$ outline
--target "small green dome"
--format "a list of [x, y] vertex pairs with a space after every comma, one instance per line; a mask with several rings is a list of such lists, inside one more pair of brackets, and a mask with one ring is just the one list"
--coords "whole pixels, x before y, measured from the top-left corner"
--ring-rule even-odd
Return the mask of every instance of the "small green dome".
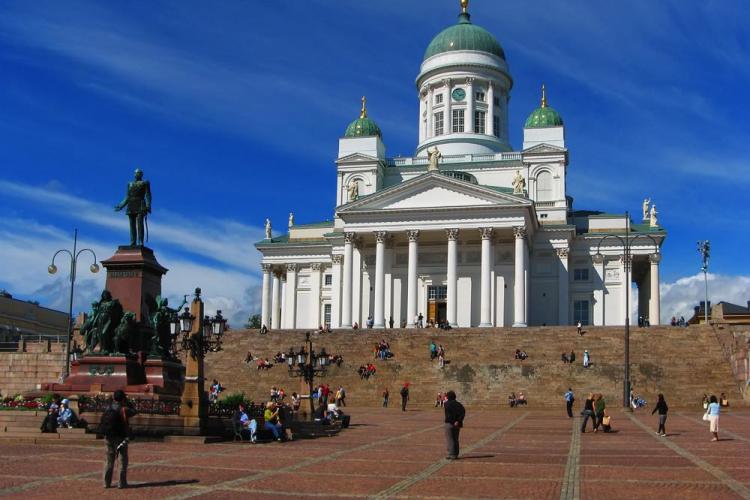
[[451, 51], [464, 50], [486, 52], [497, 56], [504, 60], [505, 56], [504, 51], [499, 43], [490, 32], [470, 22], [470, 16], [467, 12], [463, 12], [458, 16], [459, 20], [458, 23], [444, 30], [435, 36], [427, 48], [424, 55], [425, 60], [435, 55]]
[[344, 137], [354, 137], [375, 136], [382, 137], [381, 130], [375, 122], [367, 116], [366, 103], [366, 99], [363, 95], [362, 100], [362, 109], [359, 118], [354, 120], [347, 126]]
[[524, 128], [542, 128], [563, 126], [563, 121], [559, 113], [555, 109], [548, 106], [546, 96], [546, 91], [544, 85], [542, 85], [542, 98], [540, 107], [534, 110], [529, 116], [525, 123]]

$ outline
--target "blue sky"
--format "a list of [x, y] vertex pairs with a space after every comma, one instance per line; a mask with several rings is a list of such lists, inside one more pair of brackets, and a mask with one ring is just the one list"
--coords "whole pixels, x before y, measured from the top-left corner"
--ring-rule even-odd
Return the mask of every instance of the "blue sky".
[[[433, 36], [456, 21], [459, 0], [350, 2], [317, 0], [200, 2], [196, 1], [69, 2], [5, 0], [0, 18], [0, 221], [0, 285], [18, 296], [65, 308], [65, 276], [49, 277], [45, 269], [54, 250], [69, 244], [74, 226], [102, 259], [127, 240], [126, 216], [112, 212], [136, 166], [142, 168], [153, 185], [154, 199], [150, 244], [169, 271], [164, 283], [165, 292], [175, 298], [201, 285], [211, 307], [227, 310], [236, 323], [258, 308], [259, 256], [251, 244], [261, 238], [265, 216], [281, 229], [292, 210], [298, 224], [330, 218], [333, 210], [337, 140], [358, 112], [360, 95], [367, 95], [370, 115], [382, 128], [389, 156], [412, 154], [416, 145], [418, 105], [414, 83], [424, 50]], [[713, 300], [750, 300], [750, 266], [746, 258], [750, 214], [744, 201], [750, 187], [748, 116], [744, 109], [750, 73], [750, 37], [744, 24], [750, 5], [743, 1], [673, 1], [589, 2], [584, 0], [521, 2], [471, 1], [472, 20], [492, 32], [503, 45], [514, 80], [510, 110], [511, 143], [519, 148], [524, 119], [538, 104], [540, 83], [547, 84], [549, 101], [564, 117], [570, 157], [568, 188], [577, 208], [639, 213], [642, 198], [652, 197], [669, 232], [662, 269], [664, 312], [684, 311], [701, 296], [695, 241], [712, 240]], [[83, 271], [75, 308], [85, 305], [103, 286], [103, 276], [94, 277]]]

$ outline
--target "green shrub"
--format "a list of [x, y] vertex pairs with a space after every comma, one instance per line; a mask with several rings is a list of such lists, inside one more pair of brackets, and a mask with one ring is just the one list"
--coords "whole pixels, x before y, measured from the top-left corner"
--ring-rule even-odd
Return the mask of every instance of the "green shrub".
[[217, 401], [218, 404], [223, 406], [235, 408], [241, 403], [249, 404], [250, 402], [247, 398], [243, 391], [238, 393], [233, 393], [229, 394], [222, 398]]

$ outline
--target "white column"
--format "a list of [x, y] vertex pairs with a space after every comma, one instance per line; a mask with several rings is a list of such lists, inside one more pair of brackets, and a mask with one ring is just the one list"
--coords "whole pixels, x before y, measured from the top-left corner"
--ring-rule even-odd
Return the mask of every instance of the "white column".
[[457, 327], [457, 264], [458, 260], [457, 245], [459, 233], [458, 229], [446, 229], [448, 240], [447, 265], [447, 309], [446, 314], [448, 323], [452, 327]]
[[426, 118], [426, 109], [425, 96], [421, 91], [418, 92], [419, 106], [419, 141], [420, 143], [425, 140]]
[[352, 287], [353, 241], [356, 234], [352, 232], [344, 232], [345, 240], [344, 252], [342, 297], [341, 326], [344, 328], [352, 328]]
[[557, 254], [559, 259], [558, 270], [558, 325], [570, 325], [569, 316], [570, 303], [569, 298], [569, 248], [557, 248]]
[[480, 306], [481, 310], [479, 327], [491, 327], [491, 285], [492, 251], [492, 240], [493, 228], [480, 228], [481, 240], [481, 299]]
[[446, 91], [444, 98], [444, 107], [445, 111], [444, 116], [444, 134], [448, 134], [452, 133], [452, 98], [451, 94], [452, 90], [452, 84], [451, 79], [446, 79], [442, 81], [445, 83]]
[[434, 95], [432, 86], [429, 86], [428, 90], [427, 99], [427, 126], [426, 139], [433, 137], [434, 133], [434, 128], [433, 105]]
[[287, 283], [286, 287], [287, 291], [286, 309], [285, 313], [287, 318], [286, 323], [286, 328], [295, 329], [296, 327], [296, 317], [297, 287], [297, 274], [298, 264], [287, 264]]
[[262, 282], [261, 318], [261, 326], [270, 327], [271, 323], [270, 294], [270, 290], [269, 290], [271, 279], [271, 265], [264, 263], [260, 265], [263, 273]]
[[282, 269], [281, 274], [281, 292], [280, 290], [281, 298], [281, 305], [279, 315], [280, 319], [279, 326], [282, 329], [287, 328], [287, 281], [286, 274]]
[[526, 228], [522, 226], [513, 227], [515, 239], [514, 288], [514, 327], [527, 327], [526, 310], [526, 267], [527, 259]]
[[373, 319], [375, 328], [385, 328], [385, 323], [384, 309], [385, 301], [385, 290], [384, 255], [387, 232], [383, 231], [375, 231], [376, 243], [376, 252], [374, 296], [374, 315]]
[[274, 272], [272, 279], [272, 295], [271, 312], [270, 329], [278, 329], [280, 326], [280, 314], [281, 310], [280, 297], [280, 278], [278, 272]]
[[321, 291], [322, 279], [321, 277], [323, 268], [321, 263], [311, 263], [311, 279], [310, 320], [311, 327], [316, 328], [322, 324], [321, 319]]
[[603, 255], [598, 257], [595, 254], [592, 259], [595, 270], [599, 276], [601, 289], [595, 287], [594, 292], [595, 308], [597, 312], [594, 318], [594, 325], [600, 326], [604, 326], [606, 318], [605, 309], [606, 270], [606, 260]]
[[661, 258], [661, 253], [656, 253], [649, 256], [650, 264], [650, 290], [649, 313], [649, 321], [650, 325], [655, 326], [660, 324], [660, 288], [659, 265]]
[[341, 287], [341, 279], [343, 256], [339, 254], [336, 254], [331, 257], [333, 265], [332, 266], [332, 279], [331, 322], [331, 329], [341, 328], [341, 312], [342, 308], [341, 303], [342, 296]]
[[487, 108], [486, 123], [485, 127], [486, 131], [486, 134], [491, 136], [494, 135], [493, 127], [494, 107], [494, 85], [492, 81], [489, 81], [487, 91]]
[[475, 97], [474, 92], [474, 84], [473, 86], [474, 78], [472, 77], [466, 78], [467, 88], [466, 92], [467, 106], [466, 108], [468, 117], [465, 117], [465, 132], [470, 133], [474, 133], [474, 101]]
[[409, 241], [408, 260], [407, 308], [406, 318], [407, 322], [407, 328], [415, 328], [415, 317], [417, 313], [417, 291], [418, 253], [418, 246], [419, 230], [408, 230], [407, 235]]

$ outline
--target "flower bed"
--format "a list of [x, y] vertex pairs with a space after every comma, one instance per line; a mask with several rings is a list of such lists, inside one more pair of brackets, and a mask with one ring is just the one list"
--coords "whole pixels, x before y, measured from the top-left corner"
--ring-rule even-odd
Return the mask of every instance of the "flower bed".
[[38, 398], [25, 398], [21, 396], [17, 396], [13, 398], [7, 397], [0, 400], [0, 411], [5, 410], [37, 411], [46, 409], [49, 404]]

